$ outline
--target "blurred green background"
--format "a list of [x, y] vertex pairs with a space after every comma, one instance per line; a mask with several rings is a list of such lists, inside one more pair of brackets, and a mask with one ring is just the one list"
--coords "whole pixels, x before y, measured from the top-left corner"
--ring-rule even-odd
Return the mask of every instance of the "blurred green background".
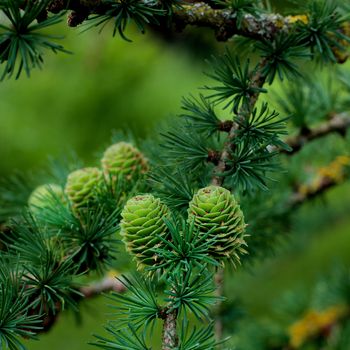
[[98, 32], [68, 29], [64, 23], [53, 32], [65, 33], [64, 45], [67, 49], [73, 51], [72, 55], [45, 54], [44, 71], [33, 70], [30, 80], [23, 75], [18, 81], [12, 80], [3, 81], [0, 85], [0, 123], [0, 174], [6, 174], [15, 169], [24, 170], [43, 165], [49, 155], [58, 157], [68, 150], [73, 149], [85, 159], [109, 142], [113, 130], [126, 129], [140, 136], [145, 136], [158, 121], [177, 112], [181, 96], [193, 90], [200, 84], [202, 77], [201, 60], [195, 61], [179, 46], [174, 47], [166, 46], [162, 40], [151, 35], [129, 34], [134, 38], [134, 43], [128, 43], [119, 38], [111, 38], [110, 31], [106, 30], [99, 35]]
[[[67, 35], [64, 43], [66, 48], [73, 51], [73, 55], [45, 55], [44, 71], [33, 71], [30, 79], [23, 77], [19, 80], [4, 81], [0, 85], [0, 177], [7, 176], [15, 170], [33, 170], [45, 165], [49, 156], [59, 157], [70, 150], [75, 150], [79, 156], [88, 162], [109, 143], [113, 130], [130, 130], [137, 136], [144, 137], [166, 118], [170, 118], [179, 111], [181, 97], [195, 91], [207, 79], [202, 73], [205, 68], [204, 61], [211, 53], [203, 49], [205, 42], [193, 42], [193, 51], [179, 44], [168, 45], [159, 37], [149, 33], [144, 36], [134, 33], [130, 33], [134, 43], [128, 43], [118, 38], [111, 38], [109, 31], [83, 33], [79, 30], [67, 29], [63, 23], [57, 30]], [[231, 298], [238, 296], [252, 314], [259, 315], [267, 314], [274, 300], [282, 295], [286, 289], [300, 285], [306, 288], [311, 287], [318, 276], [337, 262], [350, 263], [350, 185], [343, 185], [326, 195], [327, 206], [322, 201], [305, 206], [296, 217], [292, 238], [278, 249], [275, 255], [262, 263], [257, 263], [245, 272], [240, 271], [227, 283], [227, 295]], [[50, 333], [40, 336], [41, 342], [27, 342], [29, 350], [49, 349], [54, 350], [62, 348], [80, 350], [92, 348], [86, 343], [92, 340], [92, 333], [101, 333], [102, 325], [108, 318], [107, 298], [96, 298], [82, 306], [82, 324], [78, 325], [72, 314], [64, 312]]]

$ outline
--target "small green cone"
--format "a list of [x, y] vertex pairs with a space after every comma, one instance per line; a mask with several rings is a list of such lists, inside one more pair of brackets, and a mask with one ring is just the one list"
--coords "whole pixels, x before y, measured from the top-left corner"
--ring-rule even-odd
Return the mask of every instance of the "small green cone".
[[65, 192], [67, 196], [71, 203], [73, 209], [78, 210], [86, 207], [93, 202], [95, 192], [99, 185], [100, 185], [103, 178], [102, 172], [98, 168], [92, 167], [80, 169], [69, 174], [66, 184], [65, 188]]
[[123, 176], [126, 181], [134, 182], [138, 180], [143, 174], [147, 172], [148, 168], [147, 160], [141, 152], [135, 147], [132, 144], [124, 142], [120, 142], [115, 144], [106, 149], [106, 150], [101, 161], [104, 174], [108, 180], [109, 177], [115, 178], [119, 176]]
[[164, 216], [169, 218], [170, 214], [169, 210], [165, 204], [161, 203], [160, 199], [156, 198], [150, 194], [144, 194], [129, 199], [124, 208], [121, 214], [122, 218], [121, 225], [121, 234], [126, 245], [127, 250], [135, 257], [139, 265], [154, 265], [159, 263], [159, 257], [151, 250], [162, 245], [162, 241], [158, 236], [166, 239], [168, 235], [167, 227], [163, 220]]
[[218, 260], [222, 260], [226, 259], [230, 260], [234, 263], [239, 261], [239, 254], [245, 253], [244, 247], [245, 243], [244, 238], [245, 227], [244, 216], [240, 208], [233, 195], [227, 189], [217, 186], [209, 186], [199, 190], [194, 196], [192, 200], [189, 204], [188, 215], [189, 222], [194, 222], [194, 224], [201, 232], [206, 233], [210, 230], [212, 230], [207, 239], [215, 239], [215, 242], [210, 245], [208, 250], [210, 255]]
[[60, 199], [64, 203], [65, 199], [64, 193], [62, 187], [56, 184], [43, 184], [45, 185], [38, 186], [31, 194], [28, 200], [28, 204], [31, 209], [34, 210], [38, 208], [38, 207], [43, 208], [47, 207], [49, 205], [48, 202], [53, 195]]

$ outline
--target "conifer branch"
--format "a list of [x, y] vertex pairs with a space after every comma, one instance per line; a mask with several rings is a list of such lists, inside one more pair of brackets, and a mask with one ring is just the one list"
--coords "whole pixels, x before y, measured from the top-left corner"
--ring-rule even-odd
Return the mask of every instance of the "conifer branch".
[[[214, 9], [204, 2], [195, 2], [197, 3], [183, 5], [180, 7], [174, 7], [173, 17], [172, 20], [177, 28], [183, 28], [188, 25], [192, 25], [209, 28], [214, 30], [219, 40], [226, 41], [235, 35], [239, 35], [256, 40], [269, 40], [277, 34], [275, 33], [288, 31], [294, 23], [293, 17], [289, 16], [285, 17], [279, 14], [262, 14], [258, 16], [246, 13], [238, 25], [234, 11], [230, 9]], [[86, 19], [89, 14], [104, 14], [111, 9], [111, 3], [105, 2], [98, 0], [79, 1], [61, 0], [53, 0], [48, 8], [49, 12], [56, 13], [65, 10], [72, 10], [74, 14]], [[81, 23], [70, 23], [71, 26], [75, 26]]]
[[208, 153], [207, 161], [214, 164], [214, 165], [218, 165], [219, 162], [221, 157], [221, 153], [217, 151], [213, 150], [209, 150]]
[[109, 276], [105, 276], [102, 280], [80, 288], [79, 290], [82, 295], [86, 298], [91, 298], [99, 295], [102, 293], [112, 291], [120, 293], [126, 292], [126, 288], [124, 284], [120, 282], [117, 278]]
[[231, 128], [234, 126], [234, 122], [231, 120], [224, 120], [226, 121], [222, 121], [219, 126], [219, 131], [226, 132], [230, 132]]
[[[127, 290], [124, 284], [114, 277], [108, 276], [99, 281], [91, 284], [90, 285], [84, 286], [79, 289], [79, 293], [82, 298], [78, 300], [90, 299], [98, 296], [104, 293], [112, 291], [119, 293], [123, 293]], [[61, 305], [57, 305], [56, 313], [49, 313], [45, 315], [42, 321], [42, 328], [40, 329], [40, 333], [45, 333], [49, 332], [54, 324], [59, 320], [58, 315], [62, 310], [60, 306]]]
[[[289, 33], [295, 27], [296, 23], [306, 23], [309, 19], [306, 14], [291, 16], [285, 16], [275, 13], [270, 13], [258, 12], [254, 14], [247, 12], [239, 16], [234, 9], [229, 7], [222, 9], [213, 8], [208, 4], [204, 2], [196, 2], [192, 4], [184, 4], [180, 6], [177, 4], [163, 4], [161, 1], [152, 5], [154, 8], [170, 7], [164, 13], [177, 30], [184, 29], [187, 25], [209, 28], [213, 30], [218, 41], [227, 41], [235, 35], [237, 35], [258, 41], [267, 42], [272, 40], [282, 33]], [[85, 21], [91, 14], [104, 16], [112, 11], [115, 4], [113, 1], [89, 0], [72, 1], [68, 0], [54, 0], [49, 3], [48, 10], [53, 13], [58, 13], [65, 10], [71, 10], [68, 20], [68, 25], [74, 27]], [[338, 63], [344, 63], [347, 59], [348, 55], [336, 44], [331, 48], [333, 56]], [[340, 36], [346, 32], [346, 25], [338, 29]], [[144, 0], [145, 7], [150, 5]]]
[[163, 325], [162, 334], [162, 350], [171, 350], [175, 349], [178, 345], [178, 338], [176, 329], [177, 321], [177, 313], [178, 313], [177, 309], [171, 310], [167, 308], [163, 309], [163, 313], [162, 317], [164, 321]]
[[297, 207], [301, 205], [307, 201], [324, 194], [327, 190], [332, 188], [342, 183], [349, 177], [350, 161], [350, 156], [339, 156], [331, 163], [329, 165], [318, 170], [318, 174], [312, 183], [307, 185], [299, 185], [297, 189], [291, 196], [288, 202], [288, 207], [291, 209]]
[[239, 35], [256, 40], [272, 39], [278, 31], [288, 31], [290, 24], [288, 17], [284, 17], [278, 14], [265, 14], [258, 16], [254, 16], [251, 14], [245, 14], [240, 24], [238, 24], [233, 11], [229, 9], [214, 9], [204, 2], [199, 2], [194, 4], [185, 5], [180, 8], [175, 10], [173, 18], [175, 23], [179, 28], [184, 27], [187, 25], [193, 25], [201, 27], [206, 27], [214, 30], [216, 34], [216, 38], [221, 41], [226, 41], [235, 35]]
[[[265, 82], [266, 76], [261, 73], [266, 63], [266, 59], [262, 59], [251, 78], [251, 86], [256, 92], [252, 93], [249, 97], [248, 104], [241, 107], [238, 113], [237, 118], [239, 120], [244, 120], [249, 117], [254, 108], [255, 105], [261, 90]], [[219, 161], [214, 170], [214, 174], [211, 181], [212, 185], [221, 186], [225, 178], [220, 174], [224, 173], [227, 167], [227, 159], [229, 159], [230, 154], [233, 144], [233, 140], [239, 127], [238, 122], [232, 122], [230, 131], [229, 132]]]
[[[215, 316], [214, 332], [217, 340], [221, 340], [223, 336], [224, 327], [223, 326], [221, 311], [221, 304], [219, 301], [214, 310]], [[220, 298], [224, 295], [224, 271], [223, 269], [219, 269], [215, 275], [216, 295], [216, 296]]]
[[304, 132], [292, 137], [288, 138], [285, 142], [291, 147], [291, 151], [282, 149], [279, 151], [288, 155], [291, 155], [301, 150], [305, 144], [313, 140], [326, 136], [331, 133], [338, 133], [342, 136], [345, 136], [347, 130], [350, 126], [350, 116], [344, 113], [345, 114], [336, 114], [332, 116], [330, 120], [323, 123], [313, 128], [308, 129]]
[[[233, 140], [239, 127], [238, 122], [232, 122], [222, 153], [219, 161], [214, 170], [211, 184], [217, 186], [221, 186], [224, 180], [224, 176], [219, 175], [225, 171], [227, 166], [226, 161], [230, 157], [230, 152], [233, 146]], [[261, 90], [265, 82], [265, 77], [262, 73], [262, 70], [267, 60], [263, 59], [255, 71], [251, 79], [253, 89], [257, 88], [255, 92], [251, 94], [247, 105], [242, 105], [237, 117], [241, 120], [248, 118], [253, 110]], [[223, 295], [224, 289], [224, 273], [221, 268], [215, 275], [215, 282], [217, 289], [216, 293], [219, 297]], [[221, 318], [217, 317], [215, 321], [215, 335], [217, 340], [222, 339], [223, 331], [223, 326]], [[219, 302], [216, 308], [216, 313], [220, 308], [221, 303]]]
[[302, 190], [299, 188], [292, 194], [289, 200], [288, 206], [289, 208], [293, 208], [298, 207], [309, 200], [310, 200], [324, 193], [329, 189], [334, 187], [339, 183], [334, 179], [332, 179], [328, 177], [323, 177], [319, 182], [317, 186], [308, 186], [306, 187]]

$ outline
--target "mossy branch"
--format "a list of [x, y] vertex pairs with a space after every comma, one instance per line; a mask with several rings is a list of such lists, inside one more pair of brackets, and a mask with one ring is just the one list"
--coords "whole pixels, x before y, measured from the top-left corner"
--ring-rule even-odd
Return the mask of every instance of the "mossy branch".
[[291, 26], [291, 22], [289, 18], [278, 14], [263, 14], [256, 17], [250, 14], [245, 14], [239, 26], [234, 12], [230, 9], [214, 9], [204, 2], [199, 2], [194, 4], [185, 5], [178, 9], [175, 9], [173, 18], [174, 22], [179, 28], [183, 28], [188, 25], [193, 25], [201, 27], [206, 27], [214, 30], [216, 37], [219, 41], [226, 41], [235, 35], [239, 35], [256, 40], [272, 39], [279, 31], [288, 31]]
[[308, 129], [304, 132], [297, 135], [289, 138], [285, 141], [293, 150], [289, 151], [282, 149], [280, 151], [281, 153], [285, 153], [288, 155], [292, 155], [299, 151], [308, 143], [312, 141], [326, 136], [332, 133], [337, 133], [341, 135], [341, 136], [345, 136], [347, 130], [350, 126], [350, 116], [345, 113], [340, 114], [336, 114], [331, 117], [331, 119], [313, 128]]
[[291, 196], [287, 204], [288, 208], [292, 209], [298, 207], [304, 203], [317, 197], [322, 195], [329, 189], [333, 188], [338, 185], [342, 184], [349, 176], [350, 162], [350, 156], [346, 155], [338, 156], [333, 162], [326, 166], [318, 170], [318, 173], [312, 183], [305, 185], [299, 185], [295, 192]]
[[[235, 12], [230, 9], [214, 9], [204, 2], [195, 2], [197, 3], [183, 5], [179, 7], [174, 7], [172, 19], [177, 28], [183, 28], [188, 25], [192, 25], [209, 28], [215, 31], [217, 39], [222, 41], [226, 41], [234, 35], [239, 35], [257, 40], [272, 39], [279, 31], [287, 31], [294, 25], [293, 17], [289, 16], [285, 17], [279, 14], [262, 14], [259, 16], [254, 16], [250, 14], [246, 14], [239, 26], [235, 17]], [[49, 12], [57, 13], [63, 10], [69, 10], [73, 11], [86, 19], [89, 14], [105, 14], [111, 7], [110, 3], [99, 0], [82, 0], [78, 1], [62, 0], [53, 0], [48, 7]], [[70, 23], [71, 27], [79, 24]]]
[[[261, 13], [257, 16], [246, 12], [238, 21], [236, 12], [231, 8], [219, 9], [213, 8], [208, 4], [204, 2], [196, 2], [191, 4], [173, 5], [167, 15], [169, 17], [167, 22], [173, 25], [177, 31], [181, 31], [187, 26], [195, 26], [207, 28], [213, 30], [218, 41], [226, 41], [236, 35], [259, 41], [268, 41], [273, 40], [279, 33], [287, 33], [294, 29], [296, 24], [300, 21], [305, 23], [309, 18], [304, 14], [291, 16], [286, 16], [276, 13]], [[68, 25], [74, 27], [80, 24], [86, 20], [90, 14], [104, 15], [110, 11], [113, 7], [113, 2], [104, 2], [100, 0], [80, 0], [75, 1], [65, 0], [54, 0], [49, 3], [48, 10], [53, 13], [58, 13], [64, 10], [70, 10], [72, 11], [68, 18]], [[339, 64], [344, 63], [349, 56], [337, 47], [333, 47], [332, 50]], [[340, 33], [349, 30], [346, 22], [344, 27], [338, 29]], [[343, 44], [348, 45], [345, 41]], [[159, 5], [161, 8], [161, 1]]]

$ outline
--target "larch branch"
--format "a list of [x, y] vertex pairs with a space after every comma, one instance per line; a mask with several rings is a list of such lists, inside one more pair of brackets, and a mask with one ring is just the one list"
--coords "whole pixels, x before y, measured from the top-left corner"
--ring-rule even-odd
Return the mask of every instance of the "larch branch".
[[299, 151], [308, 143], [313, 140], [321, 138], [329, 134], [334, 133], [338, 133], [343, 136], [346, 134], [347, 130], [350, 126], [350, 116], [344, 113], [342, 114], [335, 114], [330, 120], [323, 123], [315, 127], [310, 129], [305, 133], [294, 136], [289, 138], [285, 141], [292, 149], [292, 151], [280, 150], [281, 153], [286, 153], [287, 155], [291, 155]]

